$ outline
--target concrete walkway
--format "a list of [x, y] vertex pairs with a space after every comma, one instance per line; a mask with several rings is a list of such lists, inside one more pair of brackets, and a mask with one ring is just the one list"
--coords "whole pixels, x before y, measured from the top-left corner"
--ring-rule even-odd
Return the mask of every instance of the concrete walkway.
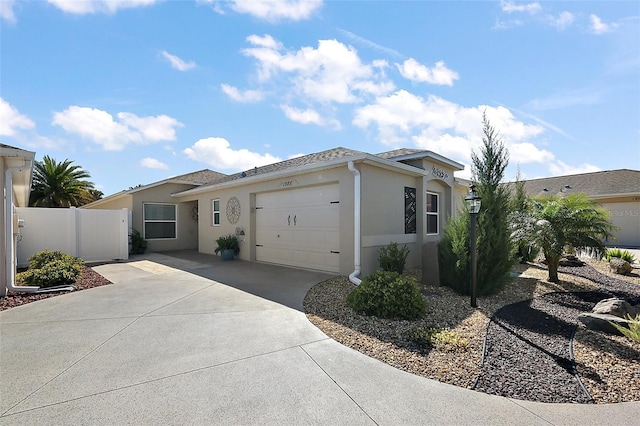
[[147, 424], [301, 425], [306, 424], [344, 425], [349, 424], [381, 425], [454, 424], [504, 425], [629, 424], [640, 419], [640, 403], [605, 405], [552, 405], [512, 400], [462, 389], [406, 373], [336, 343], [310, 323], [302, 311], [302, 301], [307, 290], [330, 275], [240, 261], [222, 262], [216, 257], [187, 252], [141, 256], [127, 263], [116, 263], [94, 267], [115, 284], [39, 301], [0, 313], [0, 425]]

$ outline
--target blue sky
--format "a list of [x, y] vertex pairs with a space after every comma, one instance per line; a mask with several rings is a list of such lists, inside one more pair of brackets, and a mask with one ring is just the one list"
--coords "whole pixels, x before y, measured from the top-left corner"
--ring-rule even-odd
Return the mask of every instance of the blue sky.
[[470, 177], [470, 151], [479, 151], [483, 110], [500, 133], [511, 156], [506, 178], [514, 179], [518, 167], [525, 179], [621, 168], [640, 169], [640, 3], [636, 1], [538, 2], [489, 1], [485, 2], [268, 0], [192, 1], [122, 0], [58, 0], [36, 1], [0, 0], [0, 141], [36, 152], [37, 160], [47, 154], [60, 161], [69, 158], [89, 172], [96, 187], [106, 194], [204, 168], [229, 173], [339, 146], [375, 153], [402, 147], [428, 149], [466, 165], [459, 177]]

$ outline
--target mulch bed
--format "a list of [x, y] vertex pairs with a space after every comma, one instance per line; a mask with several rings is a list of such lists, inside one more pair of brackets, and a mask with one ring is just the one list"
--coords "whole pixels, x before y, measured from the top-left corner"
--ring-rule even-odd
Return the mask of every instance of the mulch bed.
[[[34, 294], [9, 291], [6, 297], [0, 299], [0, 311], [8, 309], [35, 301], [57, 296], [69, 292], [57, 292]], [[112, 283], [89, 267], [84, 266], [80, 277], [73, 285], [74, 291], [78, 291], [110, 284]]]
[[560, 267], [560, 272], [573, 274], [593, 281], [601, 287], [599, 291], [585, 292], [563, 292], [549, 293], [534, 299], [505, 306], [495, 312], [487, 328], [481, 373], [473, 388], [483, 392], [513, 398], [534, 401], [556, 403], [583, 403], [592, 402], [592, 398], [577, 376], [571, 341], [578, 326], [577, 318], [580, 313], [590, 311], [598, 301], [614, 296], [626, 299], [633, 304], [640, 302], [640, 290], [637, 285], [602, 274], [587, 264], [581, 267]]

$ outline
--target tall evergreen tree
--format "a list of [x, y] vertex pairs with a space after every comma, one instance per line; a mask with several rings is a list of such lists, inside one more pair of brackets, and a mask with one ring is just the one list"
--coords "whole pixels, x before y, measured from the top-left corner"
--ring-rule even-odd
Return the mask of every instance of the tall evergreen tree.
[[472, 151], [472, 172], [473, 178], [477, 183], [477, 189], [482, 199], [482, 207], [478, 216], [478, 268], [477, 272], [478, 294], [493, 294], [502, 289], [508, 280], [510, 271], [514, 262], [514, 246], [511, 239], [511, 233], [509, 221], [510, 201], [509, 188], [503, 184], [504, 173], [509, 161], [509, 155], [499, 134], [483, 113], [483, 143], [479, 155]]
[[[509, 189], [502, 184], [509, 157], [507, 151], [495, 128], [491, 125], [485, 114], [483, 114], [483, 143], [479, 154], [472, 152], [472, 176], [477, 190], [482, 199], [482, 207], [478, 215], [477, 236], [478, 265], [477, 270], [477, 295], [487, 295], [496, 293], [503, 288], [509, 277], [509, 273], [514, 262], [514, 248], [510, 235], [509, 219], [510, 203]], [[463, 294], [470, 293], [469, 248], [469, 215], [466, 208], [455, 218], [449, 221], [445, 228], [444, 234], [439, 246], [441, 279], [442, 283]]]
[[30, 205], [34, 207], [69, 207], [82, 205], [87, 193], [94, 189], [94, 183], [83, 179], [90, 178], [90, 174], [77, 165], [72, 165], [73, 161], [66, 159], [60, 163], [48, 156], [44, 156], [43, 161], [41, 162], [36, 161], [34, 165], [33, 181], [30, 199]]

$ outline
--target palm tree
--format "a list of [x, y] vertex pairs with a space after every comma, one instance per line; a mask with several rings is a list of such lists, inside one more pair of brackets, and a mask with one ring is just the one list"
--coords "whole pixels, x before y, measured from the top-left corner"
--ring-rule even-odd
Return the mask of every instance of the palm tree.
[[515, 229], [513, 236], [517, 241], [535, 245], [540, 248], [544, 255], [548, 268], [548, 281], [553, 282], [559, 282], [558, 275], [558, 266], [563, 254], [567, 248], [577, 250], [588, 249], [596, 253], [601, 253], [605, 250], [604, 240], [612, 236], [612, 232], [615, 228], [609, 220], [607, 211], [601, 208], [599, 204], [590, 200], [583, 194], [572, 194], [565, 197], [552, 197], [536, 199], [529, 199], [526, 210], [515, 215], [513, 225]]
[[83, 204], [83, 198], [90, 191], [94, 189], [94, 183], [82, 179], [90, 178], [90, 174], [77, 165], [72, 165], [73, 161], [66, 159], [60, 163], [48, 156], [45, 155], [42, 162], [35, 161], [32, 188], [30, 199], [30, 206], [37, 207], [64, 207], [77, 206]]

